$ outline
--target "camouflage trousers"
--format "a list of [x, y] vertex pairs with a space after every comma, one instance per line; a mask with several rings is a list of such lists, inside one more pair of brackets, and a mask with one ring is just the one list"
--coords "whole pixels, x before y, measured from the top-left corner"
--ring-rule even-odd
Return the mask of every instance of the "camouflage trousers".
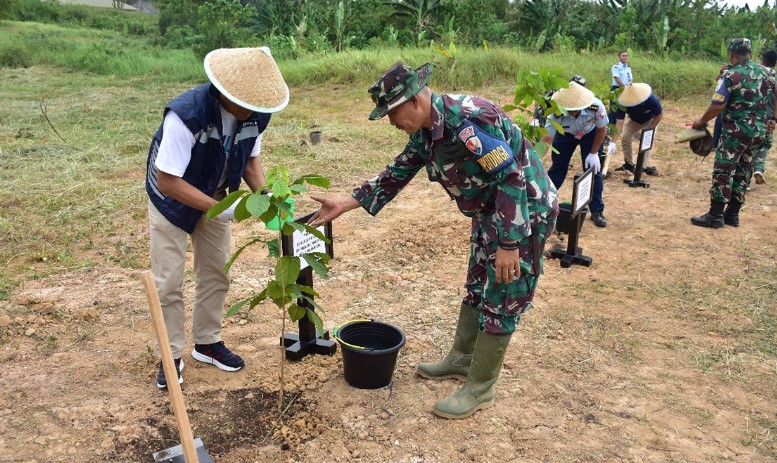
[[757, 136], [744, 140], [724, 135], [716, 151], [710, 191], [711, 201], [727, 203], [731, 197], [744, 204], [748, 184], [752, 173], [751, 166], [755, 153], [767, 145], [767, 139], [763, 136]]
[[[538, 282], [540, 276], [523, 271], [510, 283], [496, 283], [495, 260], [498, 242], [494, 241], [488, 242], [483, 233], [477, 233], [471, 241], [471, 246], [466, 285], [466, 293], [463, 303], [480, 311], [480, 328], [488, 334], [497, 335], [512, 334], [516, 329], [522, 314], [532, 308], [532, 302]], [[531, 252], [531, 248], [522, 247], [520, 253]], [[545, 238], [541, 236], [539, 241], [540, 247], [544, 247]], [[532, 240], [526, 238], [527, 243]], [[541, 249], [538, 255], [542, 255]]]
[[[766, 171], [765, 163], [768, 156], [769, 149], [771, 148], [773, 139], [773, 134], [769, 133], [767, 137], [767, 144], [761, 148], [761, 149], [754, 153], [750, 174], [756, 171], [762, 172], [762, 173]], [[748, 181], [749, 184], [749, 178]]]

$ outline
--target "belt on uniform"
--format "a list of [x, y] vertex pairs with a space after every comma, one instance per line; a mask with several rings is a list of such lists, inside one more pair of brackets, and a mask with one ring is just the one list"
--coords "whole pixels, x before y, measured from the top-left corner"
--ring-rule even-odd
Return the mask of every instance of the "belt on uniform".
[[539, 232], [536, 226], [532, 225], [531, 230], [532, 228], [531, 243], [533, 257], [532, 268], [532, 274], [539, 276], [541, 272], [541, 252], [540, 243]]

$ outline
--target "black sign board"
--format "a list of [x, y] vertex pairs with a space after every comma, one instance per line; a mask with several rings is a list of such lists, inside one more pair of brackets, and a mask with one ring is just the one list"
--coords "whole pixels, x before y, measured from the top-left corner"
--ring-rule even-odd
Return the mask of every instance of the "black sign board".
[[[299, 320], [299, 334], [285, 333], [280, 341], [286, 349], [286, 358], [290, 360], [300, 360], [310, 353], [332, 355], [336, 352], [337, 346], [335, 342], [329, 340], [329, 332], [317, 333], [314, 323], [306, 316]], [[327, 243], [307, 231], [303, 232], [296, 231], [292, 234], [287, 236], [282, 234], [280, 239], [282, 255], [301, 257], [305, 254], [315, 252], [323, 252], [333, 257], [332, 225], [330, 221], [318, 228], [330, 242]], [[313, 288], [313, 270], [304, 259], [301, 259], [301, 271], [296, 283]], [[297, 305], [314, 311], [313, 305], [305, 299], [298, 299]], [[294, 220], [298, 223], [307, 223], [314, 213], [310, 213]]]

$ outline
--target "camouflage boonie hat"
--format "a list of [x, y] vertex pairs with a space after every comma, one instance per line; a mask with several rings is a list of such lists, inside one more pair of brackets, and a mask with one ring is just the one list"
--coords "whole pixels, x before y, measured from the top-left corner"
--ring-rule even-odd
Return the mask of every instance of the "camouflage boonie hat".
[[728, 45], [728, 52], [734, 53], [751, 52], [752, 48], [750, 39], [746, 38], [735, 38], [730, 41]]
[[417, 69], [409, 68], [401, 62], [397, 62], [372, 86], [368, 90], [376, 106], [370, 114], [368, 119], [373, 120], [380, 119], [392, 109], [402, 104], [414, 96], [427, 85], [432, 73], [432, 63], [427, 63]]

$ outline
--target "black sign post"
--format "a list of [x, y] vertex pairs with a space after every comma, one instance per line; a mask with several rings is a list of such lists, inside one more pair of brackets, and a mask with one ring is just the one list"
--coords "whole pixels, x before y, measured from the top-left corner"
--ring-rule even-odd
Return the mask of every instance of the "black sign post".
[[638, 187], [649, 188], [650, 184], [642, 180], [641, 179], [644, 167], [644, 163], [645, 153], [651, 149], [652, 149], [655, 133], [655, 127], [651, 127], [642, 130], [640, 140], [639, 151], [633, 179], [624, 179], [624, 183], [628, 184], [631, 187]]
[[568, 245], [566, 251], [559, 249], [553, 249], [550, 253], [550, 258], [559, 258], [561, 267], [567, 268], [574, 264], [590, 267], [592, 261], [592, 257], [582, 255], [582, 248], [578, 247], [580, 231], [582, 227], [584, 216], [581, 212], [583, 208], [589, 204], [593, 195], [593, 184], [594, 172], [593, 168], [589, 168], [588, 170], [574, 180], [574, 186], [571, 213], [568, 226], [569, 232]]
[[[298, 321], [299, 334], [285, 333], [280, 341], [285, 348], [285, 355], [288, 360], [300, 360], [309, 354], [320, 354], [333, 355], [337, 349], [336, 343], [329, 340], [329, 331], [318, 334], [314, 323], [306, 316]], [[309, 232], [295, 232], [289, 236], [280, 235], [282, 254], [300, 257], [309, 252], [324, 252], [331, 257], [333, 256], [332, 236], [332, 226], [330, 221], [318, 228], [330, 242], [326, 243]], [[313, 287], [313, 269], [301, 258], [303, 267], [297, 280], [297, 284]], [[309, 301], [299, 298], [296, 303], [301, 307], [314, 310], [314, 306]], [[306, 223], [314, 213], [294, 220], [299, 223]]]

